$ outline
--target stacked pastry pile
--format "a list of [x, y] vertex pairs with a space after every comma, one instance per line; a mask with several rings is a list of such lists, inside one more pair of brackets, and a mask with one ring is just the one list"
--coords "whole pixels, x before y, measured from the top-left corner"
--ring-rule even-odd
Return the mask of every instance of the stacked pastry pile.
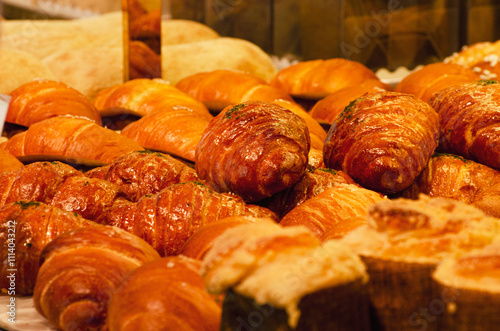
[[[0, 240], [16, 252], [16, 295], [33, 296], [35, 308], [57, 329], [85, 329], [132, 330], [152, 329], [207, 330], [247, 328], [261, 330], [360, 329], [406, 329], [436, 326], [444, 311], [430, 319], [418, 309], [431, 303], [436, 294], [431, 274], [445, 260], [487, 254], [497, 242], [500, 231], [500, 162], [499, 145], [500, 82], [480, 80], [472, 71], [457, 64], [435, 64], [409, 76], [393, 91], [362, 64], [342, 59], [307, 61], [284, 69], [269, 78], [234, 70], [204, 70], [174, 82], [160, 79], [136, 79], [102, 88], [92, 98], [56, 79], [30, 81], [13, 88], [6, 121], [14, 131], [6, 131], [7, 141], [1, 144], [0, 193]], [[321, 127], [314, 108], [321, 103], [326, 106]], [[408, 296], [420, 299], [410, 310], [403, 304]], [[8, 264], [3, 263], [0, 281], [7, 281]], [[478, 277], [488, 268], [467, 272]], [[453, 325], [455, 315], [447, 316], [446, 324]], [[9, 261], [8, 252], [3, 251], [2, 261]], [[455, 286], [445, 279], [442, 286]], [[15, 240], [8, 235], [14, 228]], [[11, 284], [2, 283], [5, 292]]]

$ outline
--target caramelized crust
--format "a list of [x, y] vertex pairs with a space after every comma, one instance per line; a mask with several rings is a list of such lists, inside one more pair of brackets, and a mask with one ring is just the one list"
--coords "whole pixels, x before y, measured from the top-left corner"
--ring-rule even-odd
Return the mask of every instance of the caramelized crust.
[[59, 236], [48, 244], [41, 253], [40, 261], [41, 265], [34, 292], [33, 298], [36, 310], [41, 314], [46, 317], [52, 326], [58, 329], [66, 330], [72, 328], [92, 330], [97, 330], [103, 328], [107, 312], [107, 305], [112, 295], [126, 275], [143, 264], [159, 258], [157, 252], [141, 239], [127, 232], [117, 228], [104, 226], [95, 226], [70, 231]]
[[[39, 268], [39, 258], [42, 250], [52, 239], [65, 232], [75, 228], [94, 226], [96, 224], [70, 212], [64, 211], [58, 208], [37, 202], [25, 202], [21, 201], [0, 206], [0, 243], [3, 248], [0, 252], [2, 262], [0, 270], [0, 287], [3, 293], [8, 293], [10, 279], [6, 277], [10, 274], [12, 269], [17, 269], [15, 280], [16, 285], [14, 291], [16, 295], [32, 295]], [[7, 262], [12, 260], [15, 267]], [[15, 255], [15, 259], [11, 258]]]
[[80, 118], [84, 118], [100, 125], [102, 124], [100, 114], [90, 101], [83, 94], [61, 82], [41, 79], [43, 80], [35, 80], [22, 85], [11, 92], [10, 94], [12, 98], [10, 102], [5, 121], [28, 127], [32, 124], [51, 117], [63, 115], [69, 115]]
[[496, 81], [478, 81], [449, 87], [437, 93], [429, 100], [429, 104], [438, 112], [441, 132], [438, 150], [445, 153], [456, 154], [500, 170], [500, 137], [498, 133], [500, 129], [500, 84]]
[[500, 171], [461, 157], [449, 154], [436, 154], [431, 157], [427, 166], [411, 185], [406, 189], [401, 192], [404, 197], [413, 199], [417, 199], [420, 193], [428, 195], [432, 197], [444, 197], [464, 202], [475, 206], [491, 216], [500, 217]]
[[130, 153], [118, 158], [111, 164], [100, 169], [96, 168], [86, 173], [86, 176], [104, 179], [117, 185], [124, 191], [131, 200], [137, 201], [143, 196], [147, 194], [154, 194], [171, 185], [183, 182], [194, 181], [199, 180], [195, 170], [184, 163], [174, 158], [167, 154], [149, 151], [138, 151]]
[[84, 119], [69, 117], [53, 117], [48, 119], [38, 122], [30, 126], [28, 130], [17, 134], [7, 141], [3, 147], [17, 157], [42, 156], [56, 157], [62, 159], [67, 159], [75, 163], [90, 164], [90, 165], [111, 163], [119, 156], [138, 150], [143, 150], [143, 147], [131, 139]]
[[210, 122], [203, 135], [196, 149], [195, 165], [199, 177], [206, 181], [220, 192], [233, 192], [239, 195], [247, 202], [259, 201], [293, 185], [304, 173], [306, 169], [310, 147], [310, 139], [308, 129], [304, 121], [298, 116], [286, 109], [275, 104], [263, 101], [253, 101], [228, 107]]
[[108, 310], [107, 329], [111, 331], [158, 330], [188, 330], [215, 331], [219, 330], [221, 309], [217, 302], [215, 297], [206, 292], [200, 272], [200, 261], [181, 256], [163, 258], [144, 265], [138, 268], [126, 277], [111, 299]]
[[270, 84], [286, 92], [294, 97], [298, 97], [312, 99], [320, 99], [343, 88], [350, 86], [357, 86], [368, 80], [379, 81], [380, 87], [386, 89], [387, 85], [382, 83], [372, 71], [361, 63], [341, 58], [334, 58], [326, 60], [321, 59], [308, 61], [303, 61], [285, 68], [281, 70], [271, 79]]
[[368, 212], [368, 208], [373, 204], [384, 199], [384, 197], [375, 191], [368, 190], [353, 184], [338, 184], [334, 186], [326, 189], [297, 206], [284, 216], [280, 223], [283, 227], [302, 225], [306, 227], [319, 238], [320, 238], [332, 227], [340, 223], [349, 222], [350, 219], [359, 216], [366, 216]]
[[214, 222], [225, 217], [240, 215], [255, 215], [251, 208], [238, 196], [231, 194], [215, 192], [207, 186], [198, 182], [187, 182], [189, 183], [174, 184], [164, 189], [157, 194], [144, 196], [136, 203], [119, 200], [112, 207], [108, 208], [98, 222], [119, 227], [133, 233], [147, 241], [162, 255], [176, 255], [191, 235], [203, 225]]
[[196, 148], [209, 122], [209, 120], [183, 108], [174, 108], [164, 111], [151, 113], [128, 125], [122, 131], [122, 135], [131, 139], [137, 142], [146, 148], [159, 151], [177, 156], [189, 161], [194, 162]]
[[439, 63], [435, 63], [429, 64], [418, 70], [409, 74], [396, 86], [395, 91], [398, 92], [413, 94], [418, 98], [426, 102], [430, 99], [433, 94], [446, 88], [451, 86], [478, 80], [479, 76], [475, 74], [472, 70], [464, 66], [458, 64], [437, 62]]
[[129, 113], [141, 117], [159, 110], [163, 112], [180, 108], [197, 114], [201, 117], [210, 120], [212, 116], [208, 111], [204, 104], [188, 95], [177, 88], [160, 79], [133, 79], [121, 84], [110, 87], [99, 92], [93, 103], [100, 112], [102, 116], [108, 116], [123, 113]]
[[437, 113], [426, 103], [411, 95], [394, 92], [376, 92], [365, 95], [353, 101], [334, 121], [328, 133], [324, 148], [324, 159], [326, 167], [345, 171], [358, 183], [367, 188], [386, 194], [392, 194], [400, 191], [409, 186], [426, 165], [438, 143], [439, 137], [439, 123]]

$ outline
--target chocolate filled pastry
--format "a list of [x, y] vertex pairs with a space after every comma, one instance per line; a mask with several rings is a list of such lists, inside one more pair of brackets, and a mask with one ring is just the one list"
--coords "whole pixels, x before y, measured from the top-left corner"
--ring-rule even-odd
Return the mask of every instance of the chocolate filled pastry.
[[268, 197], [295, 184], [302, 176], [307, 168], [310, 145], [309, 131], [304, 120], [290, 111], [273, 103], [262, 101], [252, 101], [227, 107], [208, 124], [196, 149], [195, 160], [196, 170], [200, 179], [205, 180], [213, 187], [220, 192], [232, 192], [240, 196], [247, 202], [255, 202]]
[[359, 254], [366, 265], [369, 276], [368, 289], [372, 314], [372, 329], [379, 330], [438, 330], [434, 311], [433, 300], [440, 297], [431, 279], [431, 274], [442, 260], [448, 257], [468, 252], [491, 244], [500, 232], [500, 224], [497, 218], [489, 217], [477, 208], [458, 201], [444, 198], [432, 198], [422, 194], [417, 201], [402, 198], [377, 202], [368, 208], [367, 225], [363, 225], [345, 235], [339, 242], [351, 248], [355, 253]]
[[364, 187], [385, 194], [392, 194], [400, 191], [409, 186], [427, 164], [429, 159], [437, 146], [439, 138], [439, 127], [438, 116], [434, 109], [426, 103], [412, 95], [395, 92], [376, 92], [367, 94], [350, 103], [334, 121], [329, 131], [324, 147], [324, 160], [326, 167], [345, 171], [358, 183]]
[[456, 154], [483, 164], [500, 171], [500, 137], [498, 133], [500, 129], [500, 82], [489, 80], [487, 81], [477, 81], [453, 86], [434, 94], [429, 103], [439, 115], [440, 127], [440, 137], [438, 151], [445, 153]]
[[227, 230], [218, 237], [203, 259], [201, 273], [208, 291], [214, 294], [224, 293], [225, 297], [223, 305], [220, 330], [236, 330], [240, 329], [269, 330], [369, 330], [369, 318], [364, 287], [367, 279], [365, 267], [357, 255], [347, 248], [334, 241], [328, 241], [322, 245], [315, 235], [303, 227], [284, 228], [270, 222], [241, 225]]

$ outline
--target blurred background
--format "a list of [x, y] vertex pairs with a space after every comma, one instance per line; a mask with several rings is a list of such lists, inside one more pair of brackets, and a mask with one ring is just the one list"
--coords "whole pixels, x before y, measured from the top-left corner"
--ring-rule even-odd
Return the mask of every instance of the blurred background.
[[[439, 61], [457, 51], [463, 46], [482, 41], [494, 41], [500, 39], [500, 1], [495, 0], [214, 0], [163, 0], [163, 18], [185, 19], [197, 21], [206, 24], [223, 36], [243, 38], [256, 44], [269, 54], [291, 61], [341, 57], [361, 62], [374, 70], [385, 68], [392, 70], [402, 66], [411, 69], [418, 65]], [[95, 15], [121, 9], [121, 1], [83, 0], [3, 0], [3, 17], [10, 19], [30, 18], [34, 19], [67, 18]]]

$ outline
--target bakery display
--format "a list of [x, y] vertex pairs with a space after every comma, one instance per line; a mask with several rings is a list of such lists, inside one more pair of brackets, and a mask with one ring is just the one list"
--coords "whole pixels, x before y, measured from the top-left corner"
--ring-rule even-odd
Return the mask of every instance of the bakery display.
[[499, 103], [500, 89], [500, 82], [493, 80], [487, 80], [461, 84], [447, 88], [437, 93], [429, 100], [429, 104], [434, 108], [439, 115], [440, 127], [440, 134], [438, 151], [446, 153], [456, 154], [481, 163], [496, 169], [500, 169], [500, 151], [498, 147], [498, 134], [499, 126], [497, 117], [500, 111]]
[[438, 116], [435, 110], [426, 103], [411, 95], [398, 92], [374, 92], [365, 95], [353, 101], [337, 116], [328, 133], [323, 152], [325, 164], [328, 168], [343, 170], [348, 174], [358, 183], [367, 188], [386, 194], [392, 194], [400, 191], [409, 186], [426, 165], [428, 160], [436, 148], [439, 140], [439, 127]]
[[[366, 330], [369, 326], [368, 308], [364, 288], [367, 278], [365, 267], [357, 255], [333, 240], [323, 244], [309, 231], [302, 227], [284, 228], [269, 222], [241, 225], [227, 230], [218, 237], [202, 262], [202, 275], [208, 291], [215, 294], [221, 293], [225, 294], [221, 319], [221, 330], [236, 330], [241, 323], [251, 323], [249, 317], [252, 312], [260, 317], [260, 323], [252, 325], [254, 330]], [[346, 313], [356, 311], [356, 314]]]

